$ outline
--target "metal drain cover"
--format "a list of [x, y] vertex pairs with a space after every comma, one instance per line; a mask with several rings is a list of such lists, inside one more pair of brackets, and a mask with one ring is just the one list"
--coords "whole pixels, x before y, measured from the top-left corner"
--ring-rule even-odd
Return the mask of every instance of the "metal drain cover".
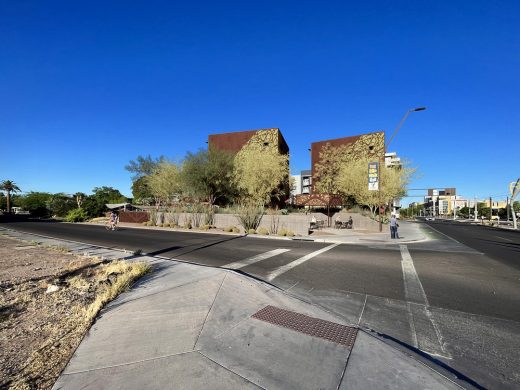
[[349, 349], [352, 349], [357, 333], [357, 328], [351, 327], [312, 317], [302, 314], [282, 309], [269, 305], [257, 312], [252, 317], [272, 324], [281, 326], [302, 333], [315, 337], [321, 338], [344, 345]]

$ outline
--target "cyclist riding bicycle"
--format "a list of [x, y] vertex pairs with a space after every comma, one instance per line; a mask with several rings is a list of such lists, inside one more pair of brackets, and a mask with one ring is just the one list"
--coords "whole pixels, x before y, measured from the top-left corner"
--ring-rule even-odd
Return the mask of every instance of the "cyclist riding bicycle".
[[115, 230], [116, 227], [118, 222], [118, 215], [113, 211], [112, 211], [109, 218], [109, 223], [111, 227], [112, 230]]

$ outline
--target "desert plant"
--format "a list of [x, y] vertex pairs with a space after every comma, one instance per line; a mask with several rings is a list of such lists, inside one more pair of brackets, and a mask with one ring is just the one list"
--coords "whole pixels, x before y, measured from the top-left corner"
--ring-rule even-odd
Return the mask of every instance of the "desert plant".
[[256, 234], [257, 233], [255, 229], [249, 229], [248, 232], [248, 234]]
[[193, 227], [192, 223], [192, 219], [191, 216], [187, 216], [186, 214], [183, 227], [187, 229], [191, 229]]
[[253, 204], [244, 204], [239, 206], [237, 212], [236, 217], [239, 223], [244, 229], [244, 231], [248, 231], [252, 229], [256, 230], [260, 224], [264, 213], [264, 208], [260, 206]]
[[279, 228], [279, 224], [280, 218], [276, 211], [277, 210], [269, 209], [268, 213], [270, 216], [270, 222], [269, 233], [272, 234], [276, 235], [278, 232]]
[[260, 227], [257, 231], [258, 234], [263, 235], [269, 235], [269, 231], [264, 227]]
[[279, 230], [278, 235], [282, 236], [286, 236], [288, 232], [287, 229], [283, 228]]
[[241, 230], [237, 227], [233, 226], [232, 231], [232, 232], [237, 233], [241, 232], [239, 231]]
[[295, 235], [295, 233], [293, 231], [289, 230], [286, 231], [286, 236], [289, 237], [294, 237]]
[[155, 226], [157, 223], [157, 217], [158, 213], [157, 209], [151, 209], [149, 212], [149, 220], [150, 224], [146, 226]]
[[86, 212], [82, 209], [76, 209], [69, 211], [69, 212], [65, 218], [66, 221], [71, 222], [81, 222], [86, 221], [88, 217]]

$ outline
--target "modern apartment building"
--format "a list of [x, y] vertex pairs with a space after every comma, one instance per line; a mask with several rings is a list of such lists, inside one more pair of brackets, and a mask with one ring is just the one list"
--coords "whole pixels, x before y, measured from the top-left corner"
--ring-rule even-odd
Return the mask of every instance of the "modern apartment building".
[[[289, 155], [289, 148], [279, 128], [265, 128], [261, 129], [217, 134], [212, 134], [208, 136], [208, 144], [209, 148], [214, 148], [236, 154], [249, 149], [274, 150], [280, 154]], [[279, 185], [283, 190], [287, 198], [289, 197], [289, 184], [288, 180], [289, 172], [289, 167], [287, 167], [287, 180]], [[279, 203], [279, 206], [284, 206], [285, 199], [281, 199], [276, 202], [273, 198], [273, 202]]]

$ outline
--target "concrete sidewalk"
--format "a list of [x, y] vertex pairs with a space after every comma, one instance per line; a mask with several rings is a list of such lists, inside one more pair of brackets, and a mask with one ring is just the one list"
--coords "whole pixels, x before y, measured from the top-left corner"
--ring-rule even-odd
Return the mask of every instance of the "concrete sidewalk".
[[[250, 237], [263, 239], [296, 240], [337, 243], [356, 244], [402, 244], [425, 241], [429, 239], [421, 228], [421, 224], [415, 222], [399, 221], [399, 232], [400, 239], [391, 239], [389, 231], [381, 233], [377, 232], [360, 231], [345, 229], [339, 229], [327, 228], [316, 231], [314, 235], [304, 236], [288, 237], [251, 234]], [[184, 230], [173, 230], [169, 228], [153, 227], [144, 227], [140, 225], [128, 223], [120, 223], [120, 227], [142, 229], [148, 229], [168, 231], [177, 231], [201, 234], [214, 234], [238, 236], [245, 235], [241, 233], [227, 233], [219, 231]]]
[[[270, 285], [232, 271], [152, 258], [139, 257], [153, 262], [155, 271], [106, 307], [91, 328], [53, 388], [58, 389], [350, 389], [461, 389], [451, 374], [424, 362], [410, 350], [388, 344], [368, 331], [357, 329], [357, 324], [348, 324], [317, 306], [299, 300]], [[256, 319], [267, 306], [279, 314]]]
[[399, 221], [399, 230], [398, 228], [399, 239], [391, 239], [389, 231], [381, 233], [377, 232], [358, 232], [355, 230], [324, 229], [318, 232], [321, 234], [316, 236], [303, 237], [303, 239], [311, 239], [317, 242], [345, 243], [356, 244], [402, 244], [425, 241], [429, 239], [421, 228], [419, 223], [404, 221]]

